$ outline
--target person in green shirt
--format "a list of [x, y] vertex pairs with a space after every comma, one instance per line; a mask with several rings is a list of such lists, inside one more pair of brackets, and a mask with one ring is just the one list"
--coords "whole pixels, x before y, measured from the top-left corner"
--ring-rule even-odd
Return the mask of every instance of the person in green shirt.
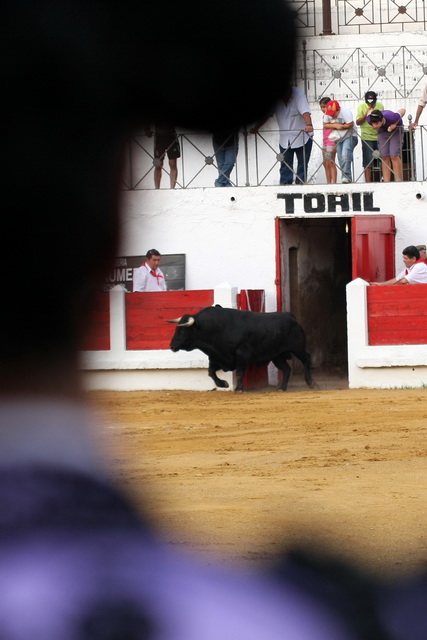
[[368, 91], [365, 95], [365, 102], [359, 105], [356, 117], [356, 123], [361, 129], [362, 151], [362, 161], [366, 183], [371, 182], [371, 169], [374, 158], [373, 154], [375, 150], [378, 150], [378, 132], [370, 125], [366, 119], [371, 112], [376, 109], [383, 110], [384, 108], [381, 102], [377, 101], [377, 94], [373, 91]]

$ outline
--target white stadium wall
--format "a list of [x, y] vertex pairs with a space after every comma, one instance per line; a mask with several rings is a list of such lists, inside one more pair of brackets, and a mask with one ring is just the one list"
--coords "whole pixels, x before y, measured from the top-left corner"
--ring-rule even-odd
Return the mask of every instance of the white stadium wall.
[[[166, 254], [181, 253], [186, 254], [186, 289], [213, 288], [224, 280], [241, 289], [266, 289], [266, 311], [276, 310], [276, 269], [275, 218], [351, 217], [355, 215], [387, 214], [395, 216], [396, 232], [396, 271], [402, 270], [401, 251], [407, 244], [418, 244], [427, 242], [427, 182], [406, 182], [385, 184], [332, 185], [220, 188], [123, 192], [122, 201], [123, 213], [121, 255], [138, 255], [153, 247]], [[307, 212], [304, 208], [304, 199], [311, 198], [311, 209], [319, 208], [319, 199], [328, 195], [339, 196], [346, 193], [349, 197], [350, 211], [344, 213], [337, 205], [336, 212], [326, 211]], [[373, 211], [363, 211], [363, 197], [360, 211], [353, 211], [351, 194], [372, 194]], [[284, 195], [293, 201], [294, 214], [286, 214]]]
[[[141, 255], [154, 246], [163, 254], [183, 253], [186, 257], [186, 289], [210, 289], [225, 281], [238, 289], [264, 289], [266, 294], [266, 311], [275, 311], [277, 302], [276, 280], [276, 219], [332, 218], [387, 214], [395, 217], [396, 233], [396, 272], [402, 269], [401, 251], [408, 244], [426, 243], [427, 239], [427, 184], [422, 182], [385, 184], [323, 185], [276, 187], [248, 187], [122, 192], [122, 223], [121, 256]], [[132, 353], [133, 365], [127, 360], [116, 368], [110, 363], [107, 368], [102, 364], [104, 356], [101, 352], [83, 354], [89, 388], [129, 389], [212, 388], [207, 373], [207, 362], [198, 356], [188, 360], [188, 367], [170, 352], [158, 355], [142, 352]], [[380, 365], [368, 370], [365, 365], [356, 375], [349, 359], [349, 367], [352, 371], [352, 386], [384, 387], [384, 378]], [[414, 385], [406, 367], [399, 366], [400, 373], [392, 378], [393, 386]], [[349, 211], [341, 211], [341, 206], [335, 206], [335, 211], [328, 210], [328, 203], [342, 201], [344, 196], [349, 200]], [[387, 361], [387, 348], [383, 347], [382, 356]], [[427, 358], [425, 345], [420, 358]], [[411, 364], [417, 359], [411, 349]], [[146, 362], [148, 375], [142, 376]], [[355, 353], [349, 344], [350, 358]]]

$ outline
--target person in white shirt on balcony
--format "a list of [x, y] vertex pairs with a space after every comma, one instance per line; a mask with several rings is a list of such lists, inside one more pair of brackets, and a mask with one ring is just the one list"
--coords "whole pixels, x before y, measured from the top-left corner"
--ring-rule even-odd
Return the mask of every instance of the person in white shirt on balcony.
[[[313, 142], [313, 129], [310, 106], [304, 92], [299, 88], [288, 85], [282, 99], [277, 102], [275, 109], [275, 115], [280, 132], [279, 144], [281, 161], [280, 168], [280, 185], [289, 185], [293, 183], [302, 184], [307, 182], [308, 174], [308, 168]], [[250, 131], [250, 133], [257, 133], [260, 127], [265, 123], [268, 117], [257, 123]], [[293, 167], [295, 155], [297, 159], [297, 168], [295, 173]]]

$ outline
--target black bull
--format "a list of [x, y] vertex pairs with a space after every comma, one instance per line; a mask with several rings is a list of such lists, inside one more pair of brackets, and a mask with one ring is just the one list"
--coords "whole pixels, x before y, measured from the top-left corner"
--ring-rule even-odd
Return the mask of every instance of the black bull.
[[243, 391], [243, 377], [248, 364], [265, 365], [271, 361], [284, 374], [280, 388], [285, 392], [289, 380], [291, 369], [287, 361], [291, 359], [291, 353], [304, 364], [305, 380], [310, 387], [314, 385], [310, 368], [311, 359], [306, 350], [306, 342], [304, 330], [291, 313], [283, 312], [262, 313], [224, 308], [217, 306], [205, 308], [193, 315], [185, 315], [169, 322], [178, 323], [169, 348], [174, 352], [181, 350], [190, 351], [198, 348], [209, 357], [208, 373], [218, 387], [229, 387], [228, 383], [215, 375], [218, 370], [229, 371], [236, 371], [237, 378], [236, 391]]

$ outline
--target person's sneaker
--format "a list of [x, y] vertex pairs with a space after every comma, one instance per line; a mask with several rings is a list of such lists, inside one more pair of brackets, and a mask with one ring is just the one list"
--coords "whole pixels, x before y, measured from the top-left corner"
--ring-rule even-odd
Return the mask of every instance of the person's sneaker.
[[344, 184], [351, 183], [351, 180], [349, 178], [345, 177], [342, 178], [342, 183]]

